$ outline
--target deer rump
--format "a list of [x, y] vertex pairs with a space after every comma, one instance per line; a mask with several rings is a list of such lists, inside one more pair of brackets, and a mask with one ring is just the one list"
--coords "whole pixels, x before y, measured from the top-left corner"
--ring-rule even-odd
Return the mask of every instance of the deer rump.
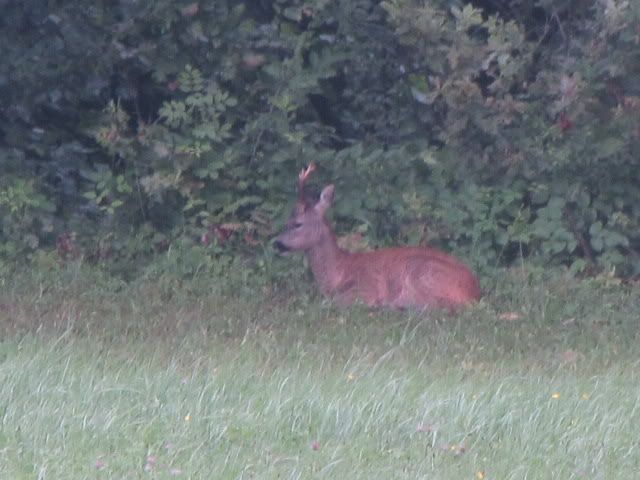
[[333, 184], [324, 188], [317, 203], [310, 205], [305, 202], [303, 193], [304, 183], [315, 167], [311, 165], [299, 175], [299, 199], [283, 233], [275, 239], [275, 245], [281, 252], [304, 251], [315, 279], [324, 294], [335, 299], [340, 305], [348, 305], [357, 302], [376, 307], [407, 308], [446, 308], [452, 310], [477, 301], [481, 296], [478, 279], [471, 270], [458, 259], [434, 248], [426, 247], [395, 247], [366, 252], [352, 253], [339, 248], [334, 234], [325, 217], [325, 213], [332, 204], [334, 192]]

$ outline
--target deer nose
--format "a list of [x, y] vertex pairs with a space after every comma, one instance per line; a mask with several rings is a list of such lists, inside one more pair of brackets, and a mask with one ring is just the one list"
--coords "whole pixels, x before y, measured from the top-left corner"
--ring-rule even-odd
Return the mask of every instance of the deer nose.
[[281, 253], [284, 253], [290, 251], [290, 248], [284, 244], [281, 240], [277, 239], [273, 242], [274, 247]]

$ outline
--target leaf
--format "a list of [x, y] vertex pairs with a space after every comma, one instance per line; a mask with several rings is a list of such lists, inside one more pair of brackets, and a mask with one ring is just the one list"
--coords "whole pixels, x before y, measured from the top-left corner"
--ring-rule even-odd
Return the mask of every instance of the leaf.
[[186, 121], [188, 119], [186, 106], [184, 102], [174, 101], [170, 101], [164, 103], [159, 112], [160, 117], [164, 119], [166, 123], [173, 127], [179, 127], [181, 123]]
[[629, 239], [625, 236], [618, 232], [610, 230], [603, 234], [604, 242], [606, 246], [611, 248], [620, 246], [625, 247], [629, 247]]
[[595, 251], [600, 252], [604, 249], [604, 242], [602, 238], [603, 237], [597, 236], [591, 238], [590, 243], [592, 247]]
[[619, 137], [607, 137], [606, 139], [602, 140], [595, 145], [595, 152], [598, 159], [603, 159], [619, 153], [627, 144], [625, 140]]
[[550, 218], [558, 219], [562, 218], [563, 214], [563, 210], [566, 204], [565, 198], [557, 197], [552, 197], [549, 201], [545, 210], [546, 210]]

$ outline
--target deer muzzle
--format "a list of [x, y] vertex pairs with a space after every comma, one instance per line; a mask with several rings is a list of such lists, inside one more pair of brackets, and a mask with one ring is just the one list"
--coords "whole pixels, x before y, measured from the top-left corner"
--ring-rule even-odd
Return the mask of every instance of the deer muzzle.
[[286, 254], [291, 252], [291, 249], [278, 238], [273, 242], [273, 244], [274, 248], [281, 254]]

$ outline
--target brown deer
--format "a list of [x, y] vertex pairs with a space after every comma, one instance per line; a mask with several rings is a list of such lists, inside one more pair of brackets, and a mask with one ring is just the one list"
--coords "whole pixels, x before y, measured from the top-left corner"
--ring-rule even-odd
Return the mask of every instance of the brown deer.
[[322, 191], [319, 200], [313, 205], [306, 202], [304, 196], [304, 185], [309, 176], [315, 169], [315, 164], [300, 172], [298, 182], [298, 201], [283, 233], [274, 240], [275, 247], [282, 252], [301, 251], [305, 253], [316, 281], [324, 294], [335, 299], [339, 304], [344, 305], [360, 302], [373, 307], [410, 308], [444, 308], [452, 310], [479, 300], [481, 296], [478, 279], [468, 267], [452, 256], [430, 247], [397, 247], [357, 253], [348, 252], [338, 246], [335, 235], [324, 216], [332, 203], [334, 194], [334, 185], [327, 185]]

